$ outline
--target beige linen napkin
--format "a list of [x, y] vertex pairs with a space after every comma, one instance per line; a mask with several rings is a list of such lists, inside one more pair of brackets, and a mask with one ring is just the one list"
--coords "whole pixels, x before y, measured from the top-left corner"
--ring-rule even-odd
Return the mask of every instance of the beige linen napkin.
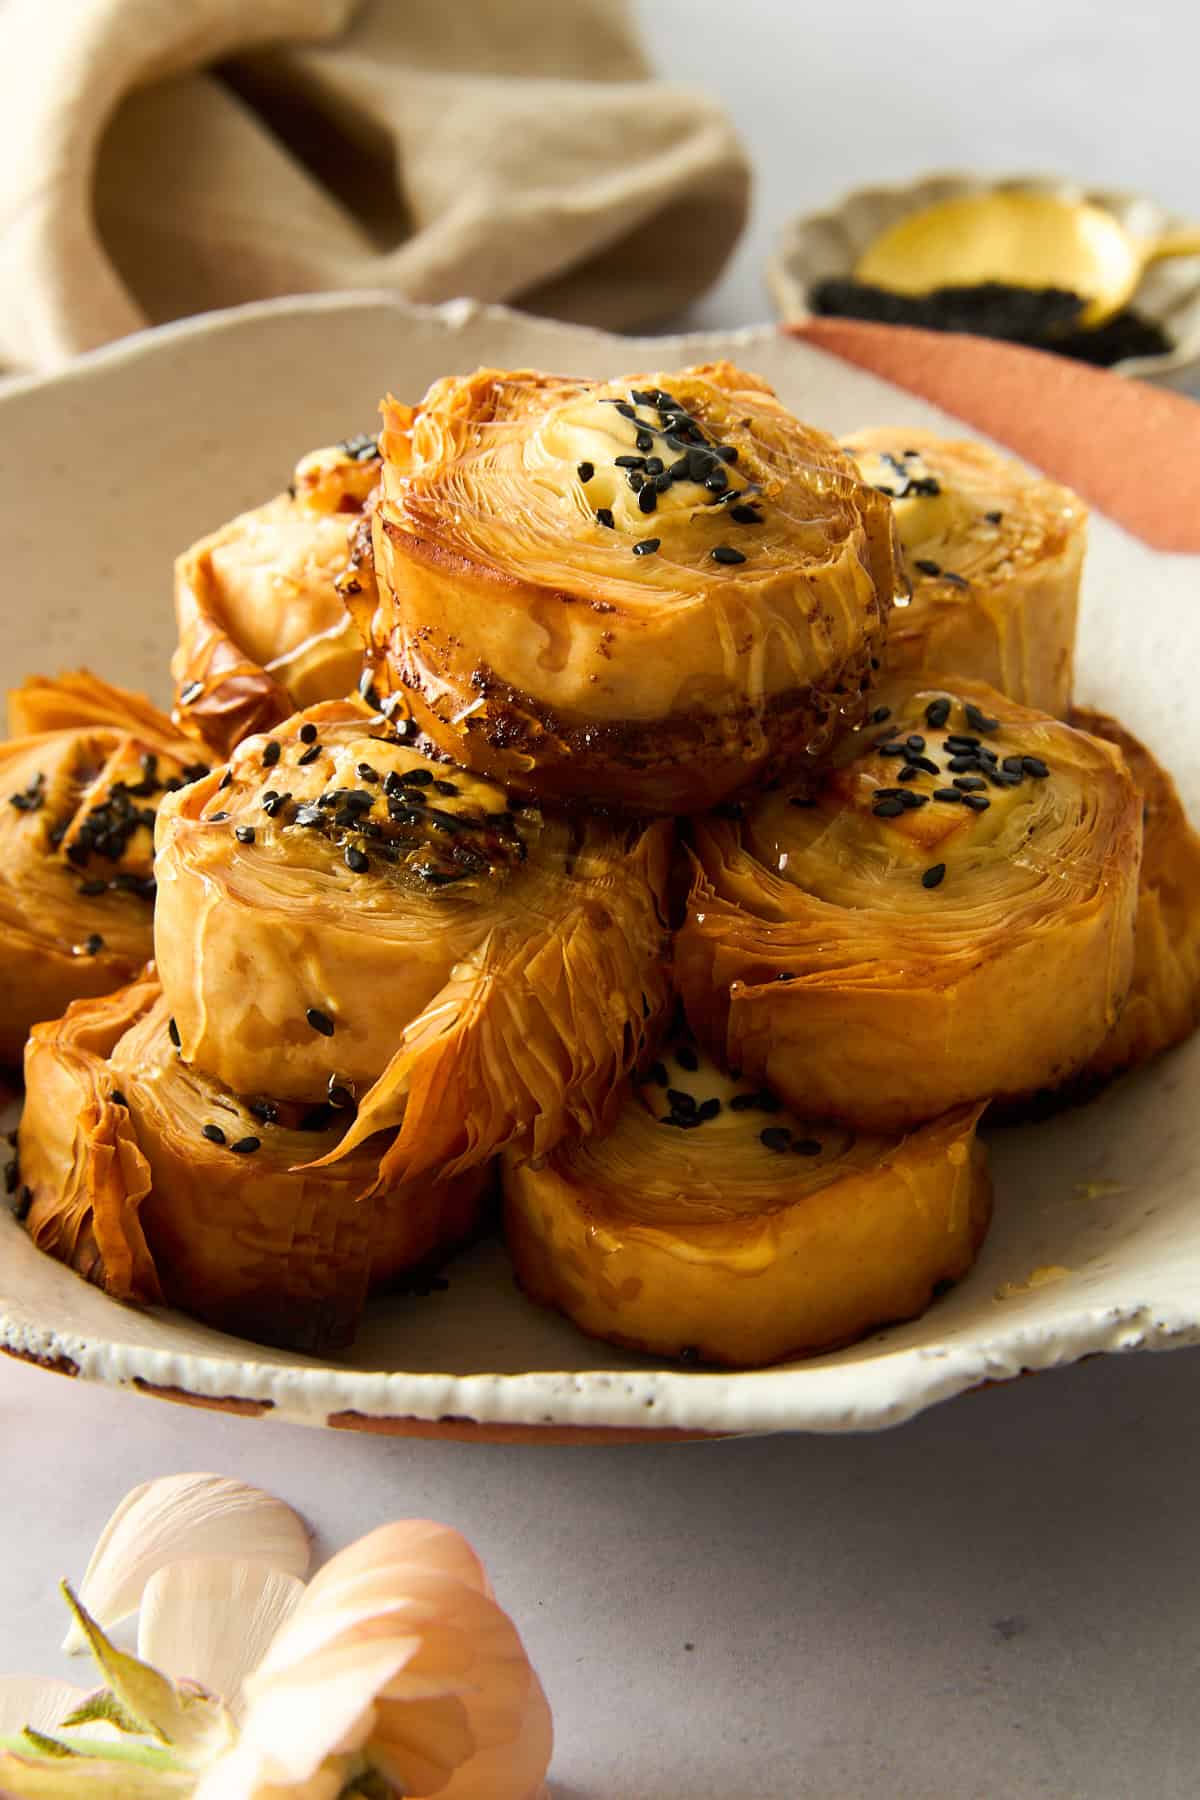
[[677, 309], [716, 277], [744, 222], [749, 175], [738, 140], [720, 108], [701, 93], [651, 80], [623, 0], [0, 0], [0, 363], [39, 369], [151, 323], [270, 295], [330, 288], [384, 287], [425, 302], [466, 294], [616, 328], [651, 322]]

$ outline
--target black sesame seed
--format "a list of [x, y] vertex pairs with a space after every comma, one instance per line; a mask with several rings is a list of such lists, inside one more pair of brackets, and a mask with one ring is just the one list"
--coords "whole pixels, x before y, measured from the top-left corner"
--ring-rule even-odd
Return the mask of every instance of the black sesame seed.
[[614, 406], [618, 414], [631, 420], [636, 419], [636, 408], [627, 401], [617, 400], [611, 402]]
[[614, 459], [615, 466], [629, 470], [642, 470], [645, 466], [646, 458], [640, 455], [622, 454]]
[[943, 881], [946, 871], [946, 864], [938, 863], [926, 869], [921, 877], [922, 886], [927, 889], [935, 888]]
[[627, 485], [634, 494], [639, 494], [646, 484], [647, 478], [641, 470], [631, 470], [627, 475]]
[[432, 785], [435, 776], [428, 769], [415, 768], [405, 772], [398, 777], [401, 787], [414, 788], [422, 788]]
[[985, 794], [973, 793], [963, 795], [963, 803], [972, 810], [979, 812], [986, 810], [990, 807], [991, 801]]
[[78, 884], [77, 892], [84, 897], [95, 897], [107, 891], [109, 883], [102, 879], [91, 879]]
[[722, 544], [715, 547], [711, 553], [712, 560], [720, 564], [729, 565], [741, 564], [746, 561], [745, 555], [734, 547]]
[[447, 780], [435, 779], [433, 783], [434, 789], [440, 794], [447, 796], [457, 796], [460, 790], [455, 784]]
[[935, 561], [924, 558], [914, 559], [914, 566], [922, 573], [932, 577], [937, 577], [942, 573], [941, 566]]
[[307, 722], [299, 729], [299, 738], [302, 743], [310, 745], [316, 742], [318, 734], [316, 725], [311, 722]]
[[729, 516], [736, 522], [743, 524], [758, 524], [762, 522], [762, 514], [749, 505], [739, 503], [729, 509]]
[[644, 514], [653, 513], [657, 507], [658, 495], [656, 487], [652, 485], [647, 485], [641, 489], [638, 495], [638, 503], [640, 511]]
[[633, 547], [633, 554], [640, 557], [652, 554], [659, 550], [661, 543], [661, 538], [652, 537], [638, 541]]
[[268, 790], [263, 795], [262, 804], [263, 810], [273, 819], [291, 799], [290, 792], [278, 793], [273, 790]]
[[13, 1159], [6, 1163], [4, 1171], [4, 1185], [6, 1194], [11, 1195], [16, 1189], [19, 1175], [17, 1162]]
[[878, 746], [879, 755], [894, 757], [904, 757], [907, 753], [906, 745], [901, 742], [890, 742]]
[[762, 1130], [759, 1134], [760, 1141], [765, 1147], [774, 1152], [782, 1152], [787, 1150], [790, 1144], [792, 1135], [789, 1129], [785, 1127], [769, 1127]]
[[248, 1155], [257, 1152], [261, 1146], [261, 1141], [258, 1137], [251, 1135], [234, 1142], [230, 1147], [233, 1153], [241, 1155]]
[[936, 776], [940, 773], [939, 766], [928, 757], [911, 752], [906, 749], [906, 757], [908, 766]]
[[876, 800], [874, 806], [874, 815], [878, 818], [888, 818], [899, 817], [906, 809], [899, 797]]
[[715, 447], [715, 453], [724, 463], [735, 464], [738, 460], [739, 452], [737, 447], [729, 444], [720, 444]]
[[226, 1141], [226, 1134], [217, 1124], [207, 1123], [202, 1128], [202, 1136], [209, 1141], [218, 1145], [224, 1145]]
[[987, 511], [984, 516], [987, 522], [994, 525], [998, 525], [1002, 522], [1003, 514], [1000, 510]]
[[179, 1031], [174, 1017], [170, 1017], [168, 1024], [168, 1031], [171, 1043], [178, 1049], [181, 1047], [181, 1040]]
[[654, 439], [652, 433], [647, 430], [640, 430], [636, 435], [635, 442], [637, 450], [644, 453], [653, 449]]
[[926, 746], [926, 741], [924, 737], [919, 734], [911, 734], [905, 741], [907, 748], [914, 752], [923, 752]]
[[692, 1095], [684, 1091], [668, 1088], [666, 1097], [674, 1113], [686, 1116], [693, 1116], [697, 1109], [697, 1102]]
[[1031, 755], [1027, 755], [1022, 758], [1022, 765], [1025, 773], [1036, 779], [1046, 779], [1050, 773], [1048, 765], [1040, 758]]
[[960, 776], [955, 778], [953, 784], [954, 788], [967, 792], [979, 791], [986, 788], [986, 783], [983, 778], [976, 776]]
[[370, 865], [368, 857], [357, 847], [351, 845], [346, 847], [344, 855], [346, 866], [353, 872], [357, 874], [365, 874], [369, 869]]
[[[985, 733], [996, 731], [999, 727], [999, 720], [987, 717], [977, 705], [968, 702], [964, 704], [964, 714], [968, 724], [974, 732]], [[955, 580], [962, 581], [962, 585], [968, 585], [959, 576]]]
[[962, 803], [964, 796], [957, 786], [935, 789], [932, 795], [933, 800], [946, 803]]
[[265, 747], [262, 754], [262, 767], [271, 767], [278, 763], [281, 755], [281, 747], [278, 741], [270, 740]]
[[899, 770], [897, 779], [903, 783], [911, 782], [917, 779], [921, 771], [914, 762], [908, 762]]
[[957, 573], [946, 570], [942, 571], [942, 579], [947, 583], [959, 589], [967, 589], [970, 585], [968, 579]]
[[321, 746], [317, 743], [312, 743], [297, 759], [298, 766], [307, 766], [316, 760], [322, 753]]
[[321, 1035], [331, 1037], [335, 1030], [335, 1023], [327, 1014], [315, 1007], [309, 1007], [306, 1011], [306, 1020], [310, 1027]]
[[240, 825], [235, 828], [235, 837], [241, 844], [253, 844], [255, 840], [255, 828], [248, 825]]
[[209, 822], [223, 822], [228, 820], [230, 815], [227, 811], [221, 810], [209, 816], [211, 817]]
[[336, 1074], [331, 1074], [328, 1081], [327, 1094], [328, 1103], [336, 1109], [343, 1109], [355, 1105], [355, 1089], [353, 1084], [339, 1081]]
[[614, 518], [611, 509], [607, 508], [601, 508], [596, 511], [595, 518], [600, 525], [610, 529], [614, 528]]
[[302, 1132], [320, 1132], [328, 1129], [335, 1119], [335, 1111], [328, 1103], [322, 1102], [310, 1107], [297, 1123], [296, 1129]]
[[950, 758], [947, 767], [952, 774], [963, 774], [977, 771], [981, 765], [977, 754], [956, 754]]
[[666, 1088], [669, 1081], [668, 1071], [662, 1061], [656, 1061], [651, 1065], [648, 1078], [661, 1087]]
[[646, 457], [645, 464], [646, 473], [656, 477], [665, 472], [663, 459], [656, 455]]
[[699, 1121], [706, 1121], [718, 1116], [721, 1110], [721, 1101], [715, 1096], [700, 1103], [696, 1116]]
[[925, 716], [928, 726], [933, 729], [941, 729], [946, 723], [949, 717], [951, 706], [949, 698], [940, 697], [930, 702], [925, 709]]
[[99, 953], [104, 947], [104, 938], [98, 933], [93, 933], [88, 936], [83, 945], [84, 953], [93, 956]]
[[886, 721], [891, 715], [891, 709], [886, 706], [881, 706], [874, 709], [870, 716], [871, 722], [877, 724]]
[[124, 1108], [128, 1108], [128, 1103], [127, 1098], [121, 1090], [113, 1089], [109, 1097], [111, 1103]]
[[278, 1117], [278, 1107], [272, 1100], [264, 1099], [250, 1102], [247, 1108], [251, 1115], [266, 1124], [272, 1124], [276, 1122]]
[[723, 494], [729, 486], [728, 476], [723, 467], [717, 465], [706, 476], [703, 483], [706, 490], [714, 494]]
[[577, 473], [581, 482], [585, 484], [589, 482], [593, 479], [595, 472], [594, 465], [589, 461], [581, 461], [577, 467]]
[[218, 791], [225, 791], [232, 783], [232, 770], [227, 767], [218, 786]]
[[699, 1067], [699, 1058], [695, 1050], [690, 1045], [680, 1045], [676, 1051], [676, 1060], [681, 1068], [688, 1072], [696, 1072]]
[[915, 810], [928, 803], [929, 795], [905, 790], [902, 794], [902, 802], [907, 810]]
[[823, 1147], [820, 1141], [813, 1138], [806, 1138], [794, 1142], [791, 1146], [793, 1153], [810, 1157], [820, 1155]]
[[203, 694], [203, 684], [197, 680], [186, 685], [179, 694], [179, 700], [182, 705], [190, 705]]

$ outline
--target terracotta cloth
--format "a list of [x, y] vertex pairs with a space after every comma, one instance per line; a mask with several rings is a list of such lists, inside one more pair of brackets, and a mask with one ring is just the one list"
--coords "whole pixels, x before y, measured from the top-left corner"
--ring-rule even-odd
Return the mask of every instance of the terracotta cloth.
[[744, 223], [750, 178], [740, 143], [722, 110], [701, 92], [651, 80], [624, 0], [0, 0], [0, 364], [43, 369], [148, 324], [266, 296], [331, 288], [389, 288], [413, 300], [436, 301], [463, 294], [613, 328], [645, 325], [676, 311], [717, 276]]

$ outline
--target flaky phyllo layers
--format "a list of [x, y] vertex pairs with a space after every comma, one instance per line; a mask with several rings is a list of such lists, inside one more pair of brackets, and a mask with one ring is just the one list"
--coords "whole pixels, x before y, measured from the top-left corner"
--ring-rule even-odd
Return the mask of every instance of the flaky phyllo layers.
[[788, 1101], [866, 1129], [892, 1130], [984, 1098], [1015, 1104], [1073, 1078], [1096, 1052], [1119, 1018], [1132, 978], [1143, 804], [1123, 759], [1112, 745], [974, 684], [951, 680], [882, 690], [873, 727], [847, 742], [815, 780], [784, 785], [748, 807], [740, 820], [707, 819], [696, 824], [695, 880], [678, 952], [680, 978], [692, 1024], [729, 1064], [772, 1083]]
[[299, 707], [353, 692], [361, 669], [362, 645], [344, 602], [345, 593], [370, 580], [370, 558], [360, 570], [355, 547], [381, 470], [376, 439], [364, 436], [302, 457], [286, 492], [236, 518], [190, 547], [175, 564], [175, 601], [179, 643], [172, 662], [178, 721], [223, 757], [245, 736], [279, 723]]
[[151, 953], [153, 905], [153, 834], [157, 809], [165, 795], [208, 771], [195, 750], [147, 700], [86, 675], [29, 682], [9, 696], [11, 739], [0, 745], [0, 1064], [19, 1062], [28, 1030], [35, 1020], [56, 1018], [73, 998], [106, 993], [135, 974]]
[[938, 1286], [965, 1275], [983, 1241], [992, 1205], [984, 1148], [974, 1135], [980, 1107], [958, 1109], [906, 1135], [867, 1135], [798, 1118], [770, 1088], [722, 1073], [684, 1032], [627, 1092], [614, 1128], [606, 1136], [565, 1144], [537, 1163], [507, 1156], [503, 1169], [506, 1233], [519, 1278], [531, 1297], [559, 1308], [587, 1332], [653, 1353], [745, 1366], [824, 1349], [925, 1309]]
[[1086, 541], [1087, 509], [1078, 496], [978, 442], [950, 440], [913, 428], [875, 427], [854, 432], [844, 443], [864, 479], [892, 502], [911, 594], [892, 616], [888, 637], [888, 669], [894, 676], [946, 671], [988, 683], [1017, 702], [1065, 717], [1071, 702], [1079, 591]]
[[377, 1187], [379, 1148], [366, 1145], [328, 1167], [309, 1166], [341, 1142], [348, 1096], [314, 1109], [240, 1098], [183, 1060], [174, 1041], [168, 1005], [153, 977], [98, 1000], [79, 1002], [60, 1020], [35, 1027], [26, 1053], [27, 1104], [19, 1141], [29, 1229], [36, 1243], [118, 1298], [178, 1305], [223, 1329], [318, 1354], [349, 1343], [368, 1295], [459, 1245], [478, 1227], [491, 1178], [483, 1168], [437, 1182]]
[[354, 1090], [358, 1113], [338, 1148], [343, 1155], [381, 1129], [395, 1133], [381, 1165], [386, 1179], [472, 1166], [511, 1142], [541, 1154], [566, 1132], [597, 1129], [665, 1005], [668, 991], [663, 910], [670, 826], [621, 829], [597, 819], [558, 819], [511, 801], [502, 788], [420, 754], [404, 722], [391, 725], [360, 702], [319, 706], [240, 746], [229, 767], [175, 797], [158, 833], [156, 957], [184, 1057], [235, 1091], [315, 1104], [336, 1084]]
[[378, 592], [352, 599], [380, 693], [402, 691], [423, 728], [454, 759], [538, 797], [617, 802], [632, 810], [684, 811], [712, 804], [785, 760], [820, 748], [861, 715], [897, 582], [889, 506], [824, 434], [800, 423], [758, 378], [724, 363], [606, 383], [492, 369], [438, 382], [415, 409], [390, 401], [385, 408], [383, 494], [372, 524]]
[[855, 432], [843, 448], [787, 411], [760, 378], [723, 363], [603, 382], [491, 368], [437, 382], [417, 404], [384, 403], [384, 433], [304, 457], [289, 491], [192, 547], [177, 565], [176, 721], [223, 760], [210, 771], [156, 708], [86, 677], [29, 686], [17, 697], [0, 884], [0, 952], [10, 995], [0, 1052], [26, 1050], [27, 1107], [10, 1184], [37, 1244], [122, 1299], [175, 1304], [220, 1327], [320, 1354], [347, 1342], [370, 1292], [427, 1274], [482, 1226], [497, 1173], [519, 1283], [592, 1334], [659, 1355], [745, 1367], [828, 1348], [919, 1310], [972, 1266], [991, 1210], [980, 1123], [1076, 1100], [1188, 1034], [1200, 1016], [1200, 849], [1165, 770], [1114, 720], [1070, 708], [1085, 509], [1072, 494], [986, 448], [908, 430]]

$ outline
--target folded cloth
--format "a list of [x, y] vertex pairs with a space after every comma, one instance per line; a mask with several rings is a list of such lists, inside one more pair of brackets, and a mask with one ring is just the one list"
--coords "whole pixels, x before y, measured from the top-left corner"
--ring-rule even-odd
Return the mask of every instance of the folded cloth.
[[614, 328], [649, 323], [678, 309], [716, 277], [743, 226], [750, 182], [743, 150], [722, 110], [701, 92], [652, 80], [623, 0], [124, 0], [0, 0], [0, 363], [42, 369], [148, 324], [275, 294], [382, 286], [415, 300], [436, 301], [463, 294]]

